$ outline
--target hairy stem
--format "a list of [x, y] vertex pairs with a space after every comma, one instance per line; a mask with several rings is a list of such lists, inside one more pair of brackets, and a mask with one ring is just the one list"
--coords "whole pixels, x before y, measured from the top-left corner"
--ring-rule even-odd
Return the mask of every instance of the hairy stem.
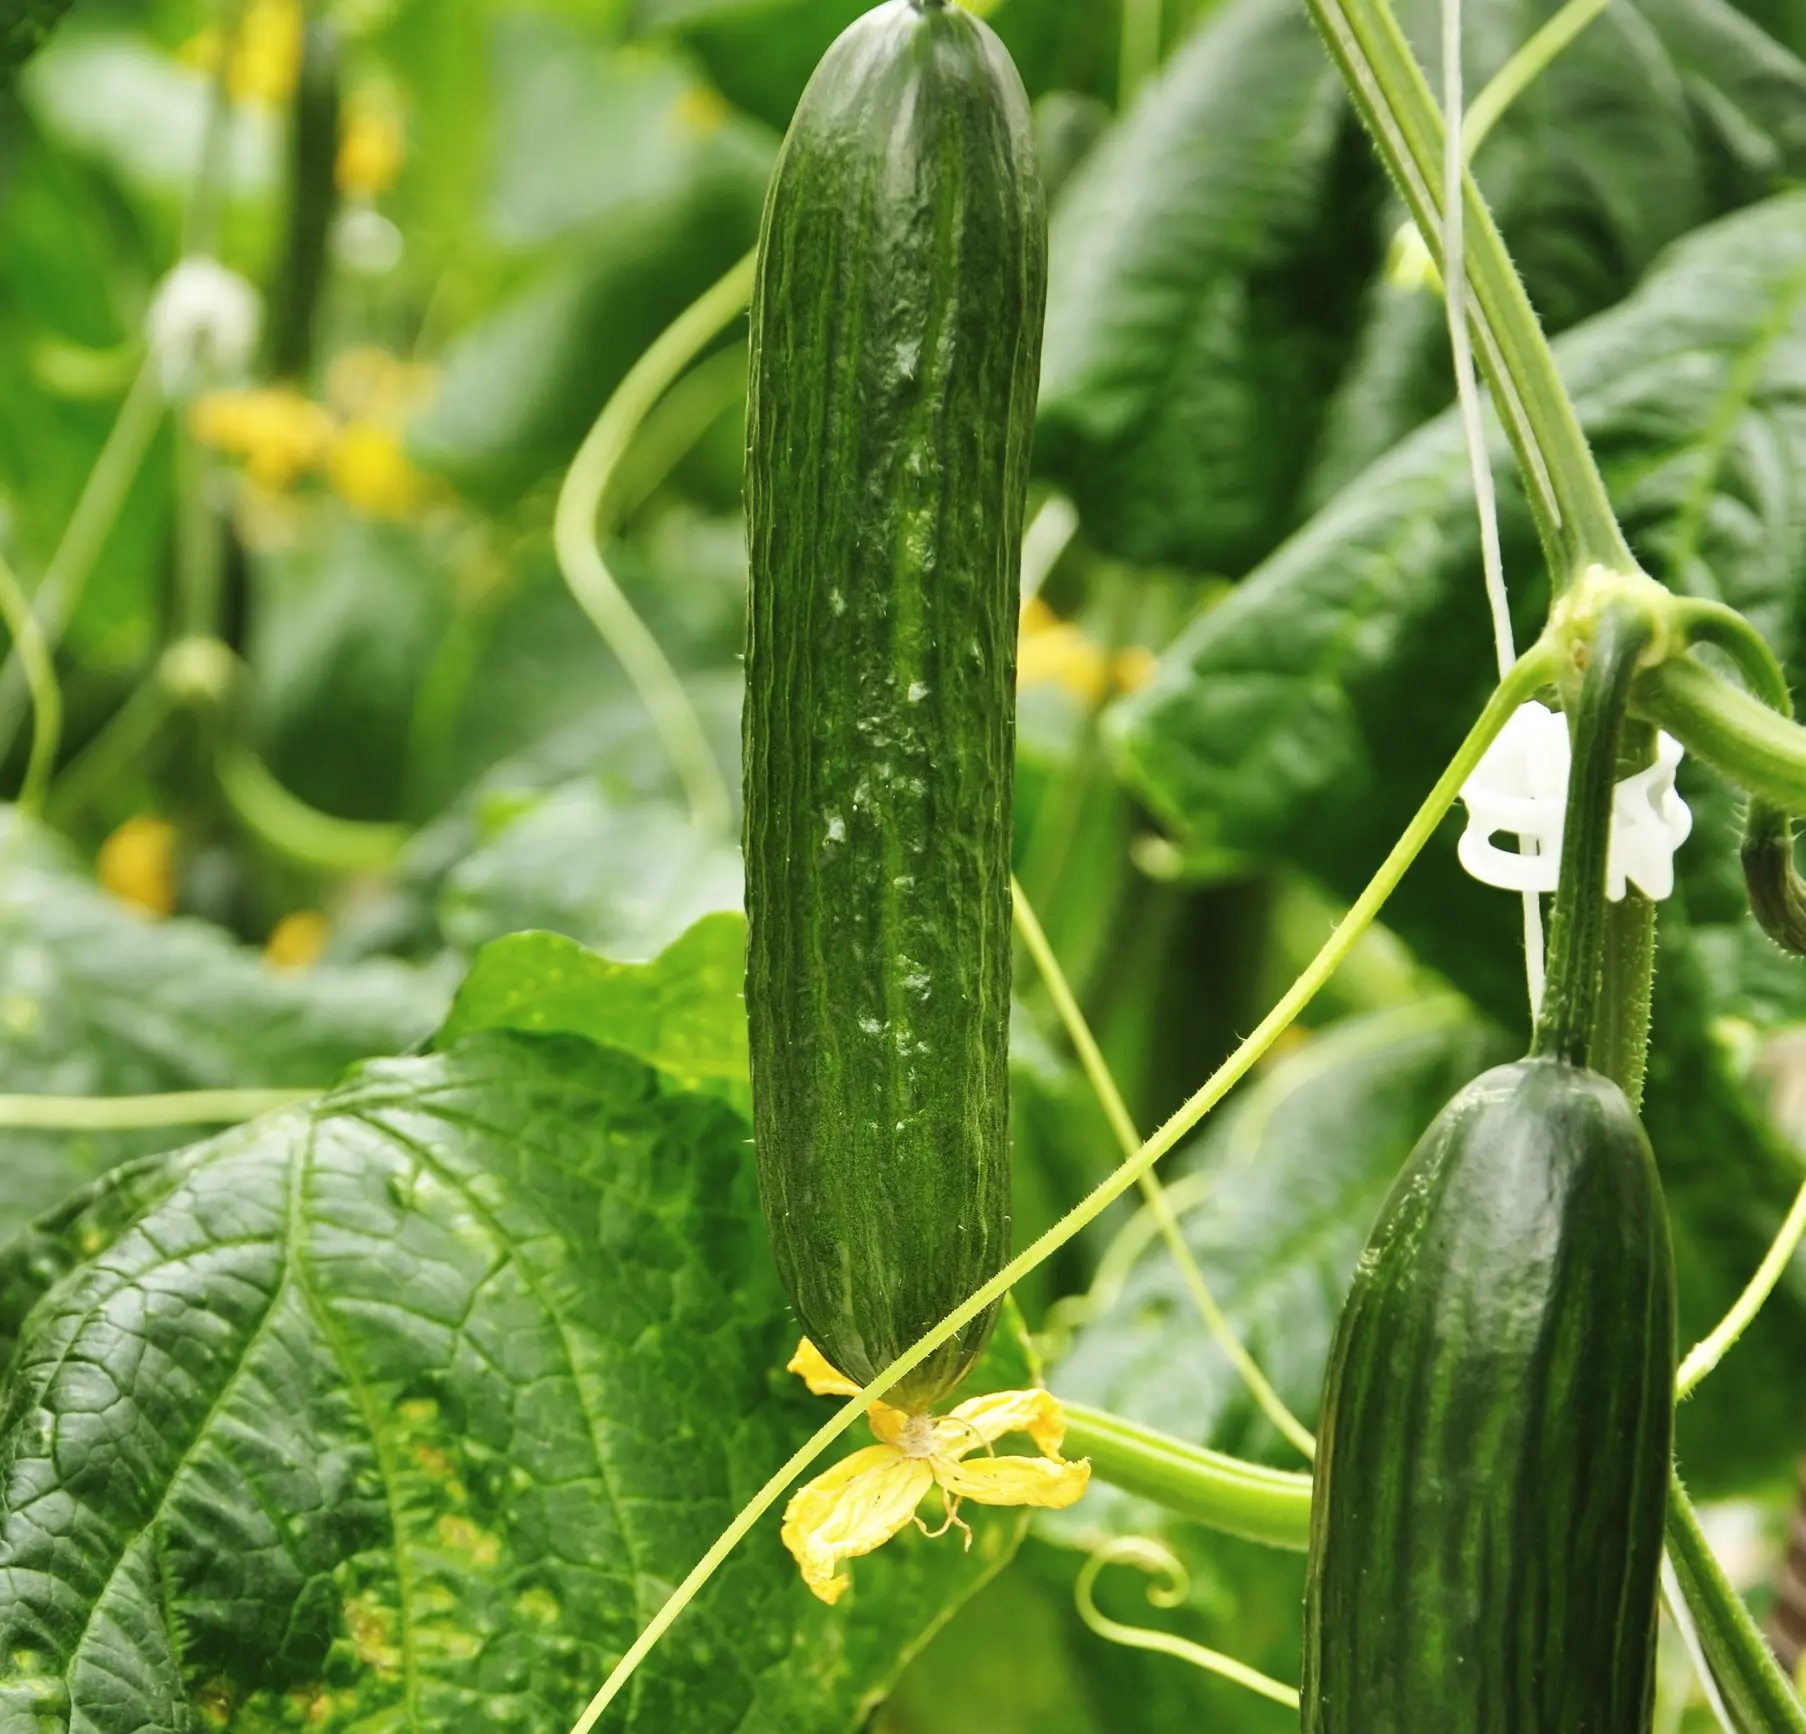
[[1666, 1521], [1667, 1547], [1683, 1596], [1695, 1620], [1700, 1646], [1739, 1734], [1806, 1734], [1806, 1714], [1741, 1600], [1718, 1565], [1678, 1476], [1671, 1475]]
[[1592, 636], [1573, 729], [1573, 747], [1559, 883], [1551, 924], [1549, 977], [1531, 1051], [1582, 1066], [1588, 1062], [1601, 980], [1606, 923], [1606, 883], [1618, 757], [1618, 736], [1638, 660], [1652, 632], [1649, 620], [1631, 607], [1616, 603], [1605, 610]]

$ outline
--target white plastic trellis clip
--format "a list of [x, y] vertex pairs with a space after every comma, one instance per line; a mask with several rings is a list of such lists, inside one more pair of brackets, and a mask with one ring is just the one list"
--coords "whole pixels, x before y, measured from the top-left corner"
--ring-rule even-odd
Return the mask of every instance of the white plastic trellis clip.
[[[1571, 755], [1567, 724], [1561, 715], [1534, 701], [1523, 705], [1504, 727], [1460, 791], [1470, 816], [1457, 850], [1465, 871], [1484, 884], [1516, 891], [1553, 892], [1557, 887]], [[1621, 901], [1630, 882], [1655, 902], [1671, 896], [1674, 885], [1673, 855], [1690, 834], [1693, 816], [1675, 788], [1675, 772], [1684, 753], [1679, 742], [1662, 732], [1653, 764], [1616, 785], [1607, 871], [1609, 900]], [[1517, 835], [1525, 852], [1501, 850], [1492, 839], [1500, 833]]]

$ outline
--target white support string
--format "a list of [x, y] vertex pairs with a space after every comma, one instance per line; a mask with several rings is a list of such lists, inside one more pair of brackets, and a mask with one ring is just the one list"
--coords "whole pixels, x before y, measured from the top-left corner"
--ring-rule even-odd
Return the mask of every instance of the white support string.
[[[1445, 301], [1457, 391], [1466, 437], [1480, 526], [1485, 586], [1491, 614], [1498, 667], [1501, 679], [1516, 661], [1501, 547], [1495, 488], [1487, 448], [1467, 317], [1467, 282], [1465, 266], [1462, 27], [1461, 0], [1442, 0], [1444, 167], [1442, 240]], [[1526, 889], [1523, 900], [1527, 984], [1532, 1022], [1540, 1011], [1544, 985], [1544, 942], [1539, 894]], [[1523, 852], [1535, 853], [1534, 840], [1520, 840]]]

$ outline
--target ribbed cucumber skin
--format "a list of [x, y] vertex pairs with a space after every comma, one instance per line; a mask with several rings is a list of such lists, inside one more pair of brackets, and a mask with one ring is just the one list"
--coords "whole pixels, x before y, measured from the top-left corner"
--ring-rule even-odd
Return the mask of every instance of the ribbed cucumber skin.
[[[746, 484], [750, 569], [744, 733], [747, 986], [755, 1128], [762, 1196], [778, 1264], [805, 1331], [840, 1371], [866, 1381], [1000, 1268], [1009, 1243], [1008, 1036], [1011, 966], [1010, 856], [1018, 570], [1045, 297], [1046, 219], [1024, 90], [1004, 48], [979, 20], [935, 0], [890, 0], [850, 26], [825, 55], [795, 114], [768, 193], [753, 302]], [[906, 1378], [888, 1400], [923, 1410], [961, 1378], [989, 1335], [988, 1312]]]
[[1607, 1079], [1552, 1059], [1532, 1059], [1489, 1071], [1458, 1095], [1423, 1137], [1394, 1186], [1364, 1253], [1332, 1349], [1321, 1418], [1307, 1583], [1303, 1711], [1305, 1734], [1642, 1734], [1652, 1718], [1657, 1594], [1672, 1427], [1675, 1355], [1674, 1273], [1666, 1214], [1648, 1142], [1624, 1094]]

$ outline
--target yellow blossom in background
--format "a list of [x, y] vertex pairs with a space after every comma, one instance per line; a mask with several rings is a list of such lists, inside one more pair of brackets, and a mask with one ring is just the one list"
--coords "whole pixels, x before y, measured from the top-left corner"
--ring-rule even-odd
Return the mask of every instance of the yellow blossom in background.
[[[992, 1393], [962, 1402], [944, 1417], [908, 1414], [879, 1401], [866, 1417], [878, 1444], [859, 1449], [793, 1494], [784, 1513], [782, 1537], [814, 1595], [832, 1605], [851, 1584], [840, 1562], [872, 1552], [914, 1522], [925, 1534], [939, 1535], [955, 1525], [971, 1535], [957, 1514], [962, 1499], [988, 1505], [1062, 1508], [1075, 1503], [1087, 1487], [1091, 1465], [1060, 1457], [1066, 1422], [1055, 1398], [1044, 1389]], [[855, 1395], [860, 1387], [836, 1371], [806, 1337], [787, 1366], [818, 1395]], [[1011, 1433], [1027, 1434], [1043, 1454], [1039, 1457], [999, 1456], [990, 1450], [997, 1440]], [[938, 1485], [946, 1513], [939, 1530], [929, 1531], [916, 1512], [921, 1500]], [[975, 1450], [988, 1454], [968, 1462]]]
[[[294, 90], [302, 58], [304, 22], [300, 0], [249, 0], [226, 70], [227, 90], [235, 102], [274, 108], [285, 104]], [[190, 39], [178, 54], [182, 62], [208, 74], [219, 70], [223, 40], [217, 27], [207, 27]]]
[[1151, 652], [1141, 646], [1130, 646], [1110, 658], [1076, 626], [1060, 619], [1036, 596], [1023, 607], [1018, 652], [1018, 685], [1055, 684], [1086, 705], [1099, 705], [1113, 693], [1135, 691], [1150, 679], [1156, 662]]
[[97, 858], [97, 877], [102, 887], [123, 902], [157, 916], [167, 916], [174, 908], [177, 834], [173, 825], [161, 817], [146, 814], [132, 817], [114, 831], [102, 845]]
[[335, 178], [339, 190], [348, 197], [372, 199], [387, 191], [398, 177], [406, 151], [402, 119], [389, 97], [365, 94], [352, 100], [336, 157]]
[[240, 459], [250, 477], [267, 488], [284, 489], [321, 464], [332, 446], [336, 431], [333, 418], [322, 406], [286, 386], [210, 392], [197, 399], [189, 413], [189, 429], [200, 443]]
[[377, 421], [355, 421], [344, 427], [333, 440], [328, 461], [328, 473], [333, 488], [352, 506], [372, 517], [398, 518], [406, 516], [420, 500], [422, 478], [407, 456], [398, 431]]
[[278, 968], [305, 969], [317, 961], [323, 950], [329, 934], [329, 923], [320, 911], [308, 909], [292, 912], [277, 923], [265, 942], [264, 955], [267, 962]]

